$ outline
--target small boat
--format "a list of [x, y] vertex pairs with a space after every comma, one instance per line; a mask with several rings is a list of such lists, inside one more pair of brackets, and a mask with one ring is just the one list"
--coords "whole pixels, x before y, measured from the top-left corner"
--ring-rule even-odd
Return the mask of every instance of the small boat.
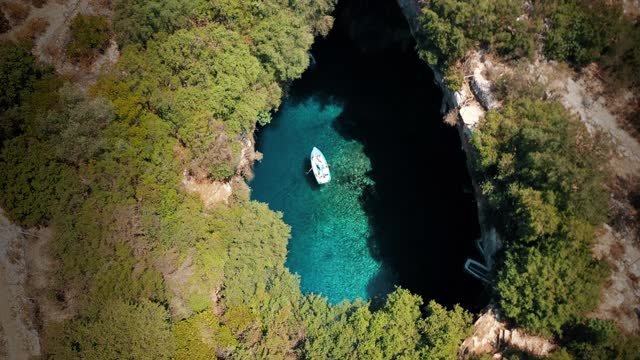
[[310, 158], [311, 164], [311, 169], [313, 172], [318, 183], [319, 184], [324, 184], [330, 182], [331, 178], [329, 167], [324, 156], [320, 150], [314, 147], [311, 152]]

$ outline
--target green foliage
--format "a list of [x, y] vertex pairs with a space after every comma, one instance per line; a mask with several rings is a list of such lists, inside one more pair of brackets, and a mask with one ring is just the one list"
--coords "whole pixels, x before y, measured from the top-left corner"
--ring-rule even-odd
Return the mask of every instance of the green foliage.
[[383, 308], [374, 312], [370, 311], [367, 303], [357, 302], [351, 303], [345, 302], [335, 307], [328, 306], [325, 300], [312, 296], [306, 298], [302, 305], [302, 313], [307, 335], [302, 354], [305, 358], [378, 359], [398, 358], [407, 359], [421, 358], [436, 359], [455, 359], [460, 341], [469, 334], [471, 319], [470, 315], [457, 306], [451, 312], [432, 301], [428, 306], [426, 318], [422, 318], [419, 306], [423, 303], [420, 298], [401, 288], [389, 294]]
[[[599, 63], [611, 75], [609, 81], [611, 85], [616, 87], [625, 86], [636, 86], [640, 85], [640, 72], [636, 70], [640, 68], [640, 48], [636, 45], [640, 43], [640, 22], [632, 23], [623, 19], [619, 26], [619, 30], [614, 44], [610, 44], [606, 49], [607, 50], [600, 59]], [[636, 121], [636, 126], [640, 126], [640, 122]]]
[[444, 83], [446, 87], [452, 90], [458, 91], [462, 89], [462, 86], [464, 82], [464, 74], [458, 69], [454, 66], [450, 66], [446, 68], [443, 76]]
[[193, 11], [192, 7], [198, 2], [189, 2], [173, 0], [166, 1], [124, 0], [116, 0], [113, 6], [114, 10], [113, 27], [116, 34], [116, 40], [121, 47], [132, 44], [139, 44], [144, 45], [158, 33], [171, 33], [177, 29], [185, 27], [188, 22], [188, 15]]
[[111, 99], [122, 116], [133, 117], [144, 108], [155, 111], [162, 119], [171, 123], [180, 139], [190, 151], [190, 170], [199, 177], [211, 176], [217, 179], [224, 179], [234, 174], [238, 159], [232, 145], [243, 131], [252, 131], [259, 114], [272, 109], [279, 102], [280, 90], [277, 84], [271, 82], [260, 63], [251, 53], [249, 47], [239, 35], [220, 26], [211, 26], [177, 31], [173, 35], [148, 43], [146, 50], [131, 48], [125, 50], [116, 74], [104, 78], [98, 85], [95, 91]]
[[462, 308], [456, 305], [453, 310], [448, 310], [433, 301], [428, 304], [427, 311], [427, 315], [424, 327], [424, 335], [427, 345], [424, 353], [426, 358], [433, 359], [453, 359], [457, 358], [457, 352], [462, 340], [471, 335], [471, 329], [472, 319], [471, 315]]
[[0, 179], [1, 200], [3, 207], [9, 211], [13, 217], [26, 226], [31, 226], [48, 222], [56, 211], [59, 211], [62, 206], [69, 206], [73, 208], [76, 197], [81, 196], [82, 188], [74, 172], [69, 166], [58, 161], [55, 157], [51, 146], [25, 136], [22, 136], [5, 142], [4, 147], [0, 155], [0, 171], [3, 175]]
[[176, 346], [175, 359], [189, 359], [200, 360], [211, 359], [216, 354], [232, 351], [236, 347], [238, 346], [238, 342], [228, 327], [222, 325], [216, 316], [212, 311], [208, 310], [195, 315], [188, 319], [179, 322], [174, 326], [173, 330]]
[[108, 303], [93, 318], [78, 318], [66, 324], [63, 329], [62, 334], [48, 334], [55, 338], [48, 340], [57, 346], [49, 351], [52, 359], [119, 359], [125, 358], [134, 359], [171, 359], [174, 351], [174, 341], [166, 311], [159, 305], [144, 301], [138, 304], [116, 301]]
[[282, 214], [271, 212], [265, 204], [254, 202], [249, 202], [238, 206], [234, 206], [230, 208], [219, 208], [214, 215], [214, 227], [221, 238], [227, 242], [229, 260], [225, 266], [225, 274], [227, 287], [225, 291], [225, 297], [228, 304], [248, 304], [251, 300], [256, 301], [258, 296], [264, 292], [270, 284], [270, 279], [276, 275], [275, 269], [282, 268], [287, 253], [286, 246], [291, 229], [281, 220]]
[[518, 69], [517, 67], [516, 74], [502, 74], [492, 85], [491, 91], [498, 99], [507, 102], [514, 102], [520, 99], [525, 98], [536, 100], [543, 100], [546, 90], [543, 84], [537, 81], [532, 80], [527, 77], [515, 75], [523, 70]]
[[106, 47], [110, 36], [110, 26], [108, 18], [101, 16], [88, 15], [78, 14], [71, 22], [70, 27], [72, 39], [67, 46], [67, 53], [72, 57], [79, 60], [86, 60], [91, 58]]
[[421, 45], [420, 54], [429, 64], [444, 67], [452, 66], [465, 55], [468, 50], [477, 45], [485, 45], [495, 49], [498, 53], [508, 56], [518, 57], [531, 56], [535, 48], [534, 36], [540, 25], [523, 19], [517, 20], [521, 13], [522, 2], [517, 0], [502, 0], [498, 1], [476, 0], [429, 0], [423, 8], [420, 20], [424, 38], [420, 40]]
[[550, 28], [545, 36], [544, 51], [547, 56], [554, 59], [563, 60], [580, 67], [596, 61], [607, 70], [607, 80], [617, 87], [621, 85], [632, 86], [640, 84], [640, 76], [637, 69], [640, 64], [640, 51], [636, 45], [640, 39], [640, 27], [637, 22], [629, 19], [623, 13], [622, 3], [617, 1], [612, 2], [603, 0], [588, 1], [584, 0], [574, 0], [570, 1], [561, 1], [541, 2], [534, 5], [539, 18], [547, 18]]
[[640, 340], [635, 337], [623, 334], [612, 321], [595, 319], [584, 319], [573, 324], [566, 330], [565, 334], [561, 340], [561, 345], [576, 359], [594, 360], [599, 359], [637, 359], [638, 354], [640, 354]]
[[[543, 40], [545, 55], [550, 58], [566, 61], [578, 67], [597, 61], [608, 71], [607, 79], [615, 86], [622, 84], [634, 86], [640, 83], [640, 73], [636, 70], [640, 64], [640, 51], [636, 45], [640, 39], [640, 25], [624, 16], [621, 2], [601, 0], [539, 1], [533, 2], [531, 8], [523, 7], [522, 1], [516, 0], [489, 1], [485, 0], [430, 0], [425, 2], [420, 20], [422, 30], [419, 40], [419, 55], [430, 64], [445, 69], [455, 65], [471, 48], [486, 47], [507, 59], [520, 58], [532, 58]], [[448, 88], [457, 89], [458, 81], [447, 82]]]
[[596, 305], [600, 288], [606, 278], [606, 269], [592, 259], [590, 248], [594, 238], [594, 226], [605, 220], [608, 199], [603, 188], [605, 177], [605, 149], [597, 137], [592, 137], [580, 122], [570, 116], [560, 104], [526, 99], [506, 104], [502, 110], [490, 112], [470, 141], [477, 152], [476, 168], [486, 180], [482, 185], [504, 238], [507, 242], [506, 259], [498, 273], [496, 284], [500, 305], [506, 315], [532, 331], [549, 336], [553, 333], [560, 333], [566, 323], [591, 310]]
[[41, 139], [54, 139], [56, 143], [55, 155], [61, 161], [75, 166], [79, 166], [94, 158], [105, 145], [104, 140], [99, 137], [100, 133], [114, 117], [113, 111], [109, 103], [103, 99], [89, 99], [79, 90], [66, 83], [60, 90], [57, 104], [51, 104], [54, 108], [43, 117], [36, 117], [30, 125], [37, 137]]
[[[470, 141], [478, 152], [477, 168], [486, 175], [488, 181], [484, 186], [492, 206], [498, 211], [520, 214], [519, 217], [502, 217], [502, 226], [506, 229], [505, 234], [523, 235], [532, 229], [546, 229], [545, 221], [558, 222], [550, 219], [549, 206], [554, 206], [566, 218], [572, 217], [584, 219], [591, 224], [598, 224], [605, 220], [608, 199], [603, 187], [605, 177], [604, 164], [606, 146], [602, 141], [591, 136], [582, 124], [568, 114], [560, 103], [525, 100], [506, 105], [502, 110], [488, 113], [486, 120]], [[526, 212], [547, 211], [546, 215]], [[525, 209], [526, 203], [534, 205], [531, 209]], [[525, 218], [532, 220], [527, 222], [521, 222]]]
[[607, 273], [603, 267], [592, 259], [589, 248], [583, 245], [563, 245], [543, 250], [535, 248], [527, 248], [520, 250], [512, 249], [508, 251], [504, 266], [498, 276], [496, 288], [499, 293], [501, 308], [508, 317], [516, 320], [519, 324], [536, 333], [551, 337], [552, 333], [561, 333], [563, 325], [597, 306], [601, 286], [606, 279]]
[[286, 81], [295, 79], [300, 77], [309, 64], [309, 56], [307, 52], [313, 41], [313, 37], [309, 28], [307, 28], [302, 19], [297, 18], [287, 11], [282, 11], [262, 22], [254, 28], [250, 33], [255, 49], [255, 53], [257, 57], [267, 68], [270, 73], [274, 74], [277, 81]]
[[559, 2], [550, 16], [552, 27], [546, 36], [545, 49], [545, 54], [552, 58], [566, 60], [581, 66], [598, 60], [605, 50], [615, 39], [618, 34], [618, 24], [622, 15], [622, 8], [618, 6], [612, 6], [604, 1], [570, 1], [566, 2]]
[[0, 83], [2, 83], [0, 90], [0, 113], [1, 113], [12, 107], [20, 104], [25, 95], [33, 91], [34, 83], [44, 75], [45, 71], [36, 61], [30, 52], [30, 47], [26, 44], [18, 44], [11, 42], [0, 42]]

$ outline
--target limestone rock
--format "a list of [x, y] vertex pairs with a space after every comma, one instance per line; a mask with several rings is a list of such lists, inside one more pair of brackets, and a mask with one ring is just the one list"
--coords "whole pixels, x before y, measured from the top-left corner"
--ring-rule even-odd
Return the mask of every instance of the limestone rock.
[[489, 110], [493, 109], [497, 107], [497, 103], [493, 96], [491, 92], [491, 84], [482, 74], [482, 67], [476, 67], [474, 71], [471, 83], [471, 87], [477, 99], [482, 105], [485, 109]]
[[480, 120], [485, 114], [485, 110], [476, 102], [472, 102], [466, 105], [465, 105], [460, 108], [459, 113], [466, 128], [472, 130], [476, 127]]

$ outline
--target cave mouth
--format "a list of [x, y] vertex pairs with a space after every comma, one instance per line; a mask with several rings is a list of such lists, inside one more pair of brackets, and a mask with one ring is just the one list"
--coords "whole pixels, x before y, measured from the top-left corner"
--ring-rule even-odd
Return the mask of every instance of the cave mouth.
[[[398, 285], [422, 296], [425, 301], [432, 299], [444, 305], [460, 304], [469, 309], [478, 309], [486, 303], [486, 294], [479, 282], [464, 272], [463, 265], [467, 257], [477, 256], [474, 242], [479, 236], [476, 205], [457, 130], [442, 123], [440, 112], [442, 94], [433, 81], [433, 74], [416, 54], [415, 43], [398, 5], [392, 1], [342, 1], [337, 4], [334, 27], [326, 38], [317, 39], [311, 51], [315, 61], [302, 77], [293, 83], [281, 108], [270, 125], [260, 129], [257, 135], [257, 149], [264, 153], [264, 160], [256, 165], [256, 175], [251, 184], [253, 198], [270, 204], [271, 209], [284, 211], [284, 219], [292, 228], [287, 265], [291, 271], [300, 275], [302, 292], [320, 293], [336, 304], [346, 298], [383, 296]], [[314, 184], [313, 177], [302, 174], [308, 167], [308, 150], [317, 143], [323, 145], [336, 180], [323, 189]], [[348, 172], [351, 165], [359, 165], [358, 151], [362, 152], [371, 164], [366, 169], [367, 182], [358, 182], [357, 194], [353, 195], [353, 175], [340, 178], [340, 171]], [[333, 225], [319, 224], [328, 221], [326, 216], [332, 216]]]

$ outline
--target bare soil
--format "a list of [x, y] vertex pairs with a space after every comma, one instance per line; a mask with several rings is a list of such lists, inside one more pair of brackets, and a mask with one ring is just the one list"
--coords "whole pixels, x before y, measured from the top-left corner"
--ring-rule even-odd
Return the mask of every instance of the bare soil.
[[0, 324], [3, 333], [0, 339], [0, 353], [4, 353], [7, 359], [27, 359], [31, 357], [40, 355], [40, 344], [34, 315], [35, 309], [32, 299], [28, 296], [27, 283], [27, 264], [25, 253], [30, 234], [9, 221], [0, 208]]
[[35, 36], [34, 46], [32, 52], [42, 62], [53, 65], [58, 73], [70, 79], [81, 88], [86, 89], [95, 82], [103, 69], [115, 63], [119, 56], [118, 46], [114, 41], [110, 41], [109, 45], [104, 52], [96, 56], [90, 64], [77, 64], [66, 56], [65, 50], [71, 36], [69, 26], [74, 17], [79, 14], [87, 14], [111, 16], [111, 11], [104, 2], [88, 0], [50, 0], [40, 8], [33, 6], [31, 2], [12, 0], [4, 0], [9, 3], [18, 2], [30, 7], [29, 15], [24, 21], [12, 27], [10, 31], [0, 35], [0, 40], [6, 39], [17, 40], [28, 25], [36, 19], [47, 24], [43, 31], [39, 31]]

